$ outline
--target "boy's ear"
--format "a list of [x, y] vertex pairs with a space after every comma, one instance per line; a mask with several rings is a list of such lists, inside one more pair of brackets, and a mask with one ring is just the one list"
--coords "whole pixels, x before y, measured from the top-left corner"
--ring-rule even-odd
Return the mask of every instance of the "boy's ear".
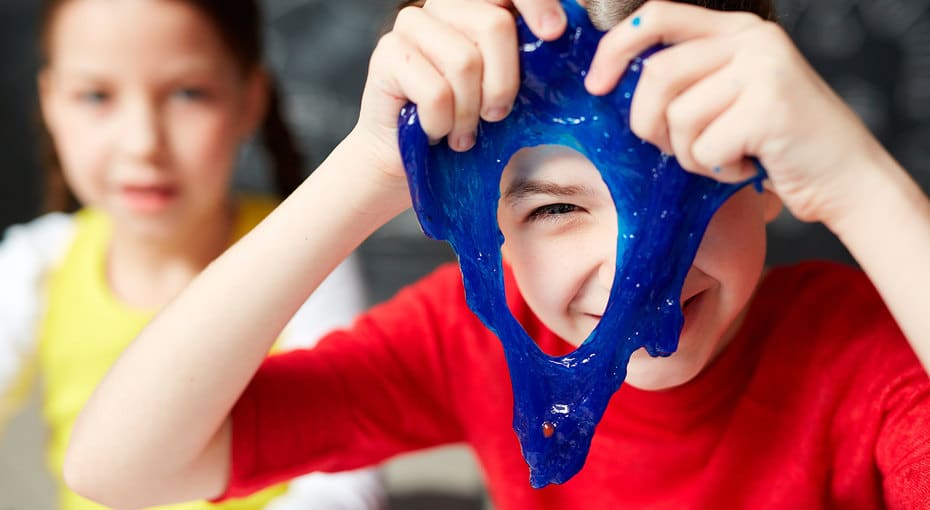
[[248, 138], [260, 127], [266, 116], [269, 107], [270, 85], [269, 76], [267, 70], [262, 66], [258, 66], [246, 77], [244, 98], [245, 102], [244, 115], [241, 134], [243, 138]]
[[768, 184], [767, 180], [763, 189], [764, 209], [763, 213], [765, 222], [768, 223], [774, 221], [781, 212], [783, 208], [783, 203], [776, 193], [772, 190]]

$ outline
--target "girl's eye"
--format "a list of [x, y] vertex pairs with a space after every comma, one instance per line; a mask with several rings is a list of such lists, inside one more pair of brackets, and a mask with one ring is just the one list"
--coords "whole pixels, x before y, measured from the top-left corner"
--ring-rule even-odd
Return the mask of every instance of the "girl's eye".
[[545, 220], [559, 220], [558, 216], [564, 215], [579, 211], [579, 207], [573, 204], [561, 203], [554, 204], [550, 204], [534, 209], [529, 215], [527, 219], [530, 221]]
[[109, 94], [103, 91], [98, 91], [87, 91], [80, 93], [78, 97], [81, 102], [95, 105], [99, 105], [104, 103], [111, 98]]
[[186, 88], [181, 88], [174, 91], [173, 96], [179, 99], [190, 101], [196, 101], [201, 100], [207, 97], [206, 89], [190, 87], [184, 87]]

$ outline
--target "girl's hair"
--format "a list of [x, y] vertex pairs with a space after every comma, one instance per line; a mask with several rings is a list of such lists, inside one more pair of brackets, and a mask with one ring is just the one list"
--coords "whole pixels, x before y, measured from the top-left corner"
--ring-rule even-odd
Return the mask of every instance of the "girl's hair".
[[[608, 29], [618, 23], [644, 4], [648, 0], [587, 0], [587, 9], [594, 25], [603, 30]], [[776, 15], [773, 0], [672, 0], [677, 2], [697, 5], [712, 9], [727, 11], [744, 11], [753, 13], [769, 21], [775, 21]]]
[[[261, 12], [255, 0], [170, 0], [185, 2], [203, 14], [214, 26], [221, 40], [236, 62], [243, 75], [253, 71], [263, 64], [263, 31]], [[275, 82], [269, 79], [268, 109], [261, 128], [262, 140], [268, 151], [272, 163], [276, 191], [282, 198], [291, 193], [300, 182], [304, 159], [281, 112], [280, 96]], [[43, 160], [46, 171], [45, 209], [50, 210], [73, 211], [80, 205], [65, 183], [59, 160], [46, 125], [40, 120]], [[49, 63], [51, 31], [56, 15], [61, 7], [71, 0], [43, 0], [40, 27], [40, 49], [43, 67]]]

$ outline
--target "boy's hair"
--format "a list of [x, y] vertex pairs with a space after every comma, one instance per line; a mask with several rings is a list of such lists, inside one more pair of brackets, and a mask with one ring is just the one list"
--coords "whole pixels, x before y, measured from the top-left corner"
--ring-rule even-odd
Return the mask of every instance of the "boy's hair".
[[[624, 19], [649, 0], [587, 0], [586, 8], [594, 25], [603, 30], [609, 29]], [[776, 17], [773, 0], [672, 0], [677, 2], [691, 4], [713, 9], [727, 11], [744, 11], [754, 13], [766, 20], [774, 21]]]
[[[264, 33], [260, 8], [255, 0], [173, 0], [183, 1], [203, 14], [214, 26], [221, 40], [236, 62], [243, 76], [262, 65]], [[272, 162], [276, 192], [282, 197], [287, 196], [299, 185], [304, 158], [281, 112], [280, 95], [272, 78], [269, 84], [268, 109], [261, 128], [261, 136]], [[46, 126], [40, 119], [42, 162], [45, 168], [45, 209], [49, 211], [74, 211], [80, 206], [64, 180], [59, 159]], [[40, 54], [43, 66], [49, 65], [51, 29], [56, 15], [61, 7], [71, 0], [43, 0], [40, 24]]]
[[[614, 26], [644, 4], [648, 0], [586, 0], [586, 8], [593, 24], [602, 30], [606, 30]], [[718, 10], [737, 11], [745, 11], [754, 13], [767, 20], [774, 21], [776, 17], [773, 0], [672, 0], [682, 3], [688, 3]], [[397, 11], [409, 6], [422, 7], [426, 0], [403, 0], [398, 3]]]

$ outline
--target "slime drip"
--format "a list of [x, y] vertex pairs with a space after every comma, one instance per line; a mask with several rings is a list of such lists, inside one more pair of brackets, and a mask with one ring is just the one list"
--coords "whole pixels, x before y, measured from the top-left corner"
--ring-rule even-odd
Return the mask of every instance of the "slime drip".
[[[499, 123], [480, 122], [475, 147], [464, 153], [453, 152], [444, 142], [431, 147], [419, 124], [416, 106], [409, 103], [400, 113], [399, 139], [415, 211], [426, 235], [449, 242], [458, 256], [469, 308], [501, 339], [511, 376], [514, 399], [514, 424], [529, 471], [533, 488], [567, 481], [582, 468], [596, 427], [611, 397], [624, 381], [630, 355], [642, 346], [653, 356], [668, 356], [676, 350], [684, 318], [679, 301], [684, 280], [710, 218], [728, 197], [750, 182], [760, 185], [765, 173], [740, 184], [725, 184], [683, 171], [676, 160], [636, 137], [629, 128], [629, 108], [644, 60], [656, 47], [633, 61], [613, 93], [599, 98], [585, 91], [583, 81], [602, 33], [591, 25], [584, 10], [573, 0], [563, 2], [570, 24], [563, 37], [548, 43], [534, 37], [521, 19], [517, 22], [520, 46], [521, 86], [511, 114]], [[496, 218], [502, 169], [518, 149], [544, 144], [560, 144], [581, 152], [599, 169], [615, 203], [618, 221], [616, 269], [608, 305], [597, 327], [576, 351], [555, 358], [542, 352], [511, 314], [505, 300], [500, 249], [503, 239]]]

